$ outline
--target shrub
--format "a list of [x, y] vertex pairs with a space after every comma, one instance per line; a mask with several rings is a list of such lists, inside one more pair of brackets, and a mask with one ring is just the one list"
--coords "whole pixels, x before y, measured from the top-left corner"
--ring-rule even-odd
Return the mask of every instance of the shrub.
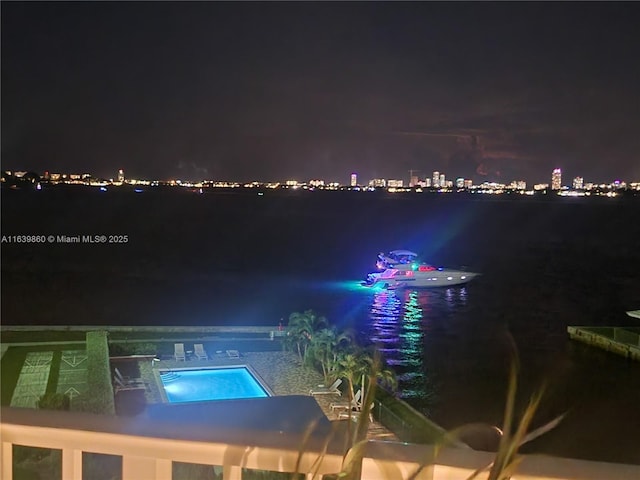
[[112, 384], [107, 337], [108, 333], [105, 331], [97, 331], [95, 332], [88, 332], [86, 336], [86, 347], [88, 362], [88, 395], [80, 397], [79, 410], [101, 414], [115, 414], [114, 394]]
[[142, 355], [156, 355], [158, 352], [158, 348], [155, 343], [147, 342], [134, 342], [132, 343], [110, 343], [109, 347], [110, 355], [113, 356]]

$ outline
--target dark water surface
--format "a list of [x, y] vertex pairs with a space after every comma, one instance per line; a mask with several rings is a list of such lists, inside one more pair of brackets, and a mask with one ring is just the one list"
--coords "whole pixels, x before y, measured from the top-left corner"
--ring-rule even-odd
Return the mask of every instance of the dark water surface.
[[[46, 191], [35, 193], [2, 191], [2, 235], [129, 235], [127, 244], [2, 244], [2, 324], [195, 325], [274, 325], [293, 312], [313, 308], [344, 328], [350, 326], [381, 345], [386, 358], [400, 376], [400, 396], [448, 429], [472, 422], [501, 423], [511, 346], [515, 344], [521, 363], [520, 398], [522, 404], [544, 382], [547, 386], [537, 424], [568, 411], [561, 425], [531, 444], [527, 450], [563, 456], [640, 464], [640, 364], [568, 340], [566, 325], [639, 325], [624, 312], [640, 308], [640, 200], [628, 199], [461, 198], [456, 196], [391, 196], [380, 194], [304, 192], [297, 194], [215, 194]], [[484, 274], [466, 286], [433, 290], [377, 291], [361, 288], [358, 283], [374, 266], [377, 252], [396, 248], [412, 249], [437, 266], [464, 267]]]

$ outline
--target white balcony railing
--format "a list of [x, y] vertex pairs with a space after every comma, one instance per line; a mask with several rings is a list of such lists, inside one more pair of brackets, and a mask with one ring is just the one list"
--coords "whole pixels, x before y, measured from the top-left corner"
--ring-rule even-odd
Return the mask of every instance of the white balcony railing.
[[[184, 429], [176, 431], [176, 425], [140, 417], [130, 418], [3, 407], [1, 411], [0, 438], [2, 443], [0, 477], [6, 480], [13, 479], [13, 445], [19, 445], [62, 450], [62, 480], [82, 480], [82, 452], [87, 452], [122, 456], [122, 480], [172, 480], [172, 461], [222, 466], [224, 480], [241, 480], [243, 468], [284, 472], [294, 472], [301, 446], [305, 445], [300, 468], [301, 472], [335, 473], [339, 471], [342, 455], [333, 444], [319, 462], [322, 442], [317, 439], [305, 443], [302, 435], [275, 432], [210, 429], [202, 426], [185, 425]], [[434, 462], [428, 446], [386, 442], [370, 442], [363, 460], [362, 480], [400, 480], [408, 478], [424, 461], [431, 465], [422, 471], [417, 480], [455, 480], [467, 478], [476, 469], [489, 463], [493, 454], [463, 449], [446, 449], [441, 451]], [[587, 480], [637, 480], [640, 476], [640, 466], [596, 462], [548, 457], [526, 456], [513, 479], [522, 480], [564, 479]]]

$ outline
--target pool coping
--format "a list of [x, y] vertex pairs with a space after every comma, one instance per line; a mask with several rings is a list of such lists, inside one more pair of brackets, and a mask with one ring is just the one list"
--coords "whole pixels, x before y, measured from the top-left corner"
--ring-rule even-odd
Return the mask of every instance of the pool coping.
[[[268, 398], [277, 396], [267, 383], [251, 365], [247, 364], [232, 364], [231, 365], [205, 366], [177, 368], [173, 367], [172, 368], [162, 367], [153, 370], [155, 381], [161, 397], [161, 403], [169, 405], [176, 405], [193, 403], [197, 402], [171, 402], [168, 398], [160, 374], [164, 372], [191, 371], [202, 370], [214, 370], [238, 368], [245, 368], [253, 376], [260, 386], [267, 394]], [[231, 401], [247, 398], [254, 398], [252, 397], [243, 397], [241, 398], [210, 400], [203, 400], [198, 402], [212, 402]]]

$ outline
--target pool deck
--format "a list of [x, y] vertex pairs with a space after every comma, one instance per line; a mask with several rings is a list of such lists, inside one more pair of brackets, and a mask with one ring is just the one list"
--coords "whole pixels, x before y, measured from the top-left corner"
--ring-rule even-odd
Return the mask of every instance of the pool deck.
[[[145, 396], [148, 403], [162, 403], [161, 385], [158, 376], [158, 369], [172, 369], [206, 367], [237, 366], [248, 365], [273, 392], [276, 396], [299, 395], [308, 395], [311, 388], [323, 383], [323, 378], [320, 373], [312, 369], [301, 366], [297, 356], [291, 352], [276, 351], [266, 352], [240, 352], [240, 358], [229, 358], [225, 351], [208, 352], [209, 360], [199, 360], [187, 354], [187, 361], [176, 361], [172, 359], [162, 359], [158, 361], [142, 360], [138, 362], [141, 377], [147, 384]], [[329, 421], [347, 421], [338, 419], [338, 412], [331, 411], [330, 403], [345, 399], [336, 393], [313, 396]], [[369, 429], [369, 438], [393, 440], [395, 436], [378, 422], [373, 422]]]

